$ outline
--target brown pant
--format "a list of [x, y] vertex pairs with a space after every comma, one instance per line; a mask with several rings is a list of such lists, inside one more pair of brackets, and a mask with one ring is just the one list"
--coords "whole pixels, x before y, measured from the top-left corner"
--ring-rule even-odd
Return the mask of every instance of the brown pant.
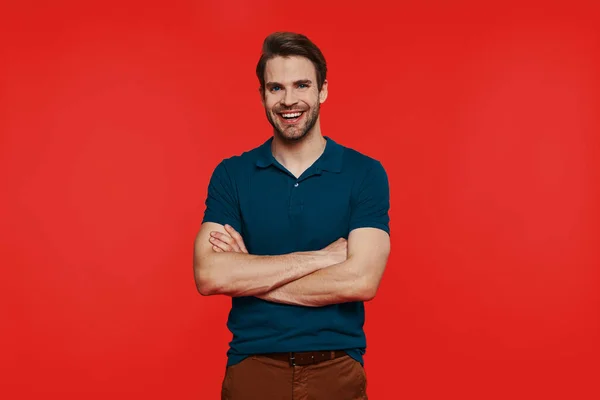
[[366, 389], [367, 381], [365, 372], [361, 364], [347, 355], [335, 359], [305, 366], [290, 366], [289, 362], [273, 359], [263, 356], [251, 356], [232, 366], [227, 367], [222, 387], [222, 400], [367, 400]]

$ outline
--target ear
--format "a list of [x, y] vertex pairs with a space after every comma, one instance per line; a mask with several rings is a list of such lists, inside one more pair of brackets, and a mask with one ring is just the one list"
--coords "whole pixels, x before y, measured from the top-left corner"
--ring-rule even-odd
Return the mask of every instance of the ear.
[[325, 80], [319, 93], [319, 101], [321, 104], [324, 103], [328, 96], [328, 82], [329, 81]]
[[261, 102], [264, 108], [265, 105], [264, 90], [262, 87], [261, 87], [259, 87], [259, 91]]

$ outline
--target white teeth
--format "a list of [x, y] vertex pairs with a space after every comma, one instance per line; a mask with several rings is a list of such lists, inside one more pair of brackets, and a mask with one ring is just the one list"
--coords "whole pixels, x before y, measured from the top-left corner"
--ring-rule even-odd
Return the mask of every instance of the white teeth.
[[298, 117], [303, 113], [299, 112], [297, 113], [292, 113], [282, 114], [283, 117], [288, 118], [294, 118]]

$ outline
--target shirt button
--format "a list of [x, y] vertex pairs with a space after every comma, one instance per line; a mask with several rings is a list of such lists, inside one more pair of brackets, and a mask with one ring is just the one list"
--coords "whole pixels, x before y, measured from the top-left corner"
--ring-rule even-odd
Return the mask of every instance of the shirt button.
[[300, 184], [296, 182], [294, 186], [294, 187], [298, 187], [299, 185]]

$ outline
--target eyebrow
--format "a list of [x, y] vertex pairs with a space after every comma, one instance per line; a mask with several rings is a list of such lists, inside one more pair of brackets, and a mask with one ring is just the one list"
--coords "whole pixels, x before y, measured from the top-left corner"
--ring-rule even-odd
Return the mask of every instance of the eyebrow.
[[[293, 82], [294, 85], [305, 84], [312, 84], [312, 81], [308, 79], [301, 79], [303, 80], [298, 80]], [[284, 86], [283, 84], [276, 82], [269, 82], [264, 85], [268, 87], [279, 86]]]

